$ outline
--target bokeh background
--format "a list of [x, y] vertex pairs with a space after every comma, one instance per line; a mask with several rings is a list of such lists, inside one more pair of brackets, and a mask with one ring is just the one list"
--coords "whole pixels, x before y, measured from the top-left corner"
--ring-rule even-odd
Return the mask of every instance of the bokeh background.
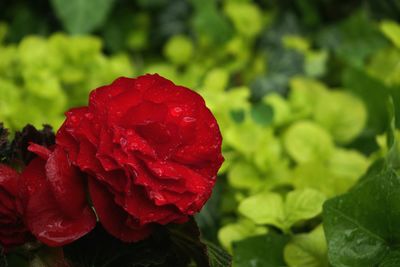
[[400, 101], [400, 23], [400, 1], [393, 0], [126, 0], [0, 0], [0, 121], [13, 132], [30, 123], [40, 128], [43, 123], [50, 123], [56, 130], [64, 118], [63, 113], [69, 108], [86, 104], [88, 91], [111, 82], [118, 76], [132, 77], [147, 73], [157, 73], [200, 93], [217, 118], [224, 138], [223, 151], [225, 158], [213, 196], [201, 213], [197, 216], [204, 238], [222, 246], [233, 255], [235, 266], [282, 266], [311, 267], [328, 266], [327, 247], [321, 223], [322, 202], [350, 189], [365, 172], [373, 160], [386, 153], [387, 95], [391, 94], [395, 101]]

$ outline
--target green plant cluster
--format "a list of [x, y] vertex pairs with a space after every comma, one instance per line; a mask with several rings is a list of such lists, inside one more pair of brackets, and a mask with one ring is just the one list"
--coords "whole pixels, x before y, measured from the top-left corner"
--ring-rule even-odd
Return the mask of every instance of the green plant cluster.
[[[58, 23], [54, 28], [33, 27], [32, 33], [44, 33], [48, 37], [18, 36], [18, 16], [7, 21], [11, 30], [6, 36], [4, 25], [0, 29], [0, 119], [15, 130], [28, 122], [38, 125], [47, 121], [57, 128], [62, 118], [62, 112], [71, 106], [81, 105], [89, 90], [113, 80], [116, 76], [158, 73], [179, 84], [192, 88], [202, 95], [218, 120], [223, 137], [223, 152], [225, 159], [213, 196], [203, 210], [196, 218], [206, 239], [220, 244], [232, 254], [235, 267], [260, 266], [320, 267], [331, 266], [396, 266], [400, 264], [399, 237], [395, 226], [398, 221], [399, 159], [396, 128], [400, 126], [400, 26], [395, 20], [399, 18], [400, 8], [393, 0], [371, 1], [327, 1], [177, 0], [98, 1], [98, 13], [94, 12], [92, 0], [80, 5], [78, 0], [65, 1], [53, 0], [45, 10], [54, 8]], [[72, 36], [53, 32], [62, 30], [73, 34], [94, 33], [97, 37], [81, 35]], [[44, 22], [33, 12], [31, 17], [41, 26]], [[69, 14], [78, 14], [76, 20]]]
[[[88, 92], [94, 88], [111, 82], [118, 76], [125, 75], [129, 76], [133, 75], [133, 68], [128, 57], [122, 54], [109, 57], [102, 53], [102, 44], [99, 38], [87, 36], [69, 36], [61, 33], [57, 33], [48, 38], [37, 36], [29, 36], [25, 38], [18, 44], [2, 44], [0, 35], [0, 121], [4, 122], [7, 127], [14, 130], [20, 129], [28, 123], [39, 127], [46, 122], [58, 129], [64, 119], [63, 113], [71, 107], [84, 105]], [[6, 30], [5, 25], [0, 25], [0, 31], [5, 35]]]

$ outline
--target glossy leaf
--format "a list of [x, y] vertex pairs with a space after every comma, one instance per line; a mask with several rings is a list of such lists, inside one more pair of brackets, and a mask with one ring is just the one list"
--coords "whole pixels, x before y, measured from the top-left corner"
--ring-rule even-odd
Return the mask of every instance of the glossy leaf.
[[286, 266], [283, 257], [283, 251], [284, 247], [289, 240], [289, 236], [280, 235], [273, 233], [268, 233], [270, 234], [259, 236], [253, 237], [234, 243], [233, 248], [235, 257], [234, 258], [234, 266], [239, 267], [277, 267]]
[[327, 201], [324, 206], [324, 227], [328, 243], [329, 253], [329, 259], [332, 265], [337, 266], [354, 266], [379, 265], [388, 260], [392, 253], [398, 253], [397, 245], [400, 239], [400, 233], [394, 225], [400, 223], [400, 178], [397, 172], [387, 164], [384, 160], [380, 160], [373, 165], [355, 188], [345, 195], [337, 197]]

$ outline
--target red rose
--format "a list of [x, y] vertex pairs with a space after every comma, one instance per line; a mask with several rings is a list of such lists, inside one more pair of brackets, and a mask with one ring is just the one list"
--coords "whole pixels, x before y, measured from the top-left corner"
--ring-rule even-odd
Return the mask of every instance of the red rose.
[[66, 151], [71, 162], [89, 175], [89, 190], [92, 201], [100, 221], [108, 232], [123, 241], [136, 241], [147, 237], [155, 224], [180, 223], [185, 222], [189, 216], [199, 211], [209, 198], [216, 179], [217, 172], [223, 161], [221, 153], [221, 135], [215, 118], [206, 106], [201, 96], [185, 87], [175, 85], [170, 81], [156, 75], [145, 75], [135, 79], [119, 78], [110, 85], [98, 88], [90, 94], [89, 106], [72, 109], [66, 113], [67, 119], [56, 135], [56, 144]]
[[5, 165], [0, 165], [0, 243], [3, 247], [7, 248], [25, 243], [29, 239], [30, 235], [23, 221], [23, 217], [21, 201], [19, 198], [19, 187], [20, 175], [13, 169]]
[[22, 197], [24, 209], [24, 215], [26, 224], [35, 237], [42, 242], [50, 246], [61, 246], [69, 243], [81, 237], [93, 229], [96, 223], [96, 217], [94, 213], [87, 203], [83, 177], [79, 170], [71, 164], [66, 154], [63, 149], [56, 147], [53, 152], [44, 147], [37, 145], [31, 145], [28, 149], [40, 156], [34, 158], [24, 170], [21, 176], [23, 181], [23, 188]]

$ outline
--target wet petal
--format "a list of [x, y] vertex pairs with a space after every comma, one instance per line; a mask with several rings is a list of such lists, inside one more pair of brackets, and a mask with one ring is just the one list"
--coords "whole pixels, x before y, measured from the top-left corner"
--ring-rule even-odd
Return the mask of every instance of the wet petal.
[[152, 227], [149, 225], [141, 226], [132, 218], [119, 206], [114, 202], [112, 194], [101, 184], [93, 178], [89, 178], [89, 190], [95, 209], [100, 221], [105, 229], [112, 235], [126, 242], [132, 242], [144, 239], [150, 235], [152, 231]]
[[72, 166], [66, 154], [62, 148], [58, 147], [50, 154], [45, 166], [47, 179], [48, 181], [54, 197], [62, 212], [69, 217], [74, 218], [80, 216], [82, 210], [87, 206], [85, 192], [85, 187], [83, 177], [76, 167]]
[[39, 158], [34, 158], [23, 172], [22, 176], [26, 190], [25, 213], [25, 220], [28, 227], [38, 240], [50, 246], [62, 246], [78, 239], [93, 229], [96, 223], [96, 219], [92, 210], [87, 207], [81, 210], [80, 216], [73, 218], [69, 217], [60, 209], [45, 175], [45, 161]]

